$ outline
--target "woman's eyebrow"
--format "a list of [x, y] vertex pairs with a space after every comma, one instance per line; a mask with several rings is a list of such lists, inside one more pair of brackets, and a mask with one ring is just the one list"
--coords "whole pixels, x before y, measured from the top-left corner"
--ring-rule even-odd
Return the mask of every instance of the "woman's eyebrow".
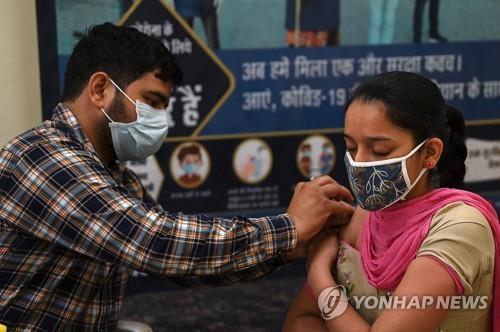
[[[392, 141], [393, 139], [389, 137], [381, 135], [376, 135], [378, 136], [370, 136], [366, 137], [367, 140], [376, 141]], [[345, 133], [344, 134], [344, 138], [353, 140], [353, 138], [349, 135]]]
[[392, 138], [385, 136], [371, 136], [367, 137], [368, 140], [377, 141], [389, 141], [393, 140]]

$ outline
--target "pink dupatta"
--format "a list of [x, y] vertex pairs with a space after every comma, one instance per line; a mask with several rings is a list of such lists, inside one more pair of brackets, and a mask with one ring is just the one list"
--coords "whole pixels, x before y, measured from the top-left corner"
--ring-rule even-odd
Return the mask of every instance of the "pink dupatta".
[[361, 244], [362, 266], [369, 282], [374, 287], [394, 291], [401, 281], [410, 263], [416, 256], [417, 252], [428, 233], [431, 220], [435, 213], [447, 204], [460, 201], [479, 210], [489, 222], [492, 230], [495, 242], [495, 257], [494, 282], [492, 308], [492, 323], [493, 331], [500, 330], [500, 279], [500, 226], [497, 214], [491, 205], [482, 197], [473, 193], [457, 189], [439, 188], [419, 197], [398, 203], [386, 209], [370, 213], [367, 220], [363, 226]]

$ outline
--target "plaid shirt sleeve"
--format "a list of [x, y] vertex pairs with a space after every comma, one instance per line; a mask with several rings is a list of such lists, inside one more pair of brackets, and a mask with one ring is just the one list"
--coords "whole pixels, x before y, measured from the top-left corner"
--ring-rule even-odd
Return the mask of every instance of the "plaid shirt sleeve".
[[2, 216], [19, 229], [36, 237], [55, 243], [68, 249], [103, 261], [120, 264], [136, 270], [175, 277], [193, 277], [210, 276], [214, 278], [198, 279], [210, 283], [224, 283], [259, 277], [285, 262], [282, 256], [296, 245], [296, 231], [292, 220], [286, 215], [254, 219], [237, 217], [230, 220], [199, 215], [185, 215], [181, 213], [168, 213], [158, 207], [152, 208], [133, 196], [123, 187], [117, 184], [98, 160], [87, 151], [81, 149], [73, 142], [52, 142], [31, 145], [20, 157], [3, 187], [8, 189], [4, 198]]
[[247, 282], [256, 280], [270, 273], [280, 267], [288, 263], [287, 259], [285, 255], [279, 255], [255, 265], [251, 265], [245, 268], [237, 270], [222, 272], [216, 275], [195, 275], [183, 277], [170, 277], [169, 280], [182, 286], [187, 286], [191, 287], [196, 286], [204, 286], [208, 285], [227, 286], [237, 284], [243, 282]]

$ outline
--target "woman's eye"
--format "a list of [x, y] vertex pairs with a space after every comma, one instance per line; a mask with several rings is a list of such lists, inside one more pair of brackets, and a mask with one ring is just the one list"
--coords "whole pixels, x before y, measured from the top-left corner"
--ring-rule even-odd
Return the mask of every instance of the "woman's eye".
[[388, 152], [381, 152], [373, 151], [373, 154], [376, 156], [380, 157], [387, 156], [388, 154]]

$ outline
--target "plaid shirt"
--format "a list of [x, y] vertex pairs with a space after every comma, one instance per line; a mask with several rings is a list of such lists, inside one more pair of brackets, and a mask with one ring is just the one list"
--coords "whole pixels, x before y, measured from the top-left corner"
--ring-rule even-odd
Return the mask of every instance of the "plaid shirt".
[[286, 262], [285, 253], [296, 245], [296, 231], [292, 221], [287, 215], [254, 219], [239, 217], [229, 220], [201, 215], [186, 215], [166, 212], [147, 196], [136, 175], [119, 163], [104, 166], [70, 110], [61, 104], [55, 108], [53, 119], [9, 141], [0, 152], [0, 322], [8, 325], [9, 330], [52, 331], [65, 330], [115, 330], [118, 319], [129, 270], [136, 270], [169, 277], [182, 283], [194, 284], [223, 285], [256, 279], [269, 273]]

